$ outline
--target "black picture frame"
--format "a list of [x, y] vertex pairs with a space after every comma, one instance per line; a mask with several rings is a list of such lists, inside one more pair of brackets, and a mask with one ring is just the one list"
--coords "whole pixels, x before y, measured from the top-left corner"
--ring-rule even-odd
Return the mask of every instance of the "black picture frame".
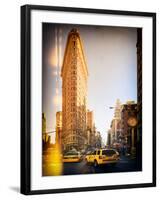
[[[60, 7], [37, 5], [25, 5], [21, 7], [21, 184], [21, 193], [26, 195], [41, 194], [57, 193], [74, 192], [102, 190], [122, 189], [133, 188], [156, 187], [156, 13], [142, 12], [131, 11], [109, 10], [98, 9], [80, 8], [64, 7]], [[85, 187], [71, 188], [67, 188], [43, 190], [31, 190], [31, 117], [30, 119], [31, 113], [31, 53], [31, 10], [59, 11], [72, 12], [95, 13], [115, 15], [134, 16], [151, 17], [153, 21], [152, 34], [153, 32], [153, 42], [152, 44], [153, 50], [152, 54], [153, 58], [152, 66], [153, 72], [152, 76], [153, 78], [153, 90], [152, 95], [153, 104], [152, 108], [153, 116], [152, 121], [153, 119], [153, 130], [152, 134], [153, 138], [153, 157], [152, 164], [153, 170], [152, 183], [130, 184], [123, 185], [103, 186]]]

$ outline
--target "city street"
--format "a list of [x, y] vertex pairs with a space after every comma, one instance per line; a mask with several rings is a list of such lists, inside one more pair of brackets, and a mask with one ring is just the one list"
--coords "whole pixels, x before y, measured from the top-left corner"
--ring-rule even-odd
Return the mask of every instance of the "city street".
[[[132, 159], [128, 157], [122, 156], [121, 157], [118, 163], [114, 166], [110, 165], [111, 164], [100, 166], [95, 168], [93, 165], [89, 164], [87, 164], [85, 160], [80, 161], [82, 162], [74, 163], [64, 163], [63, 166], [63, 170], [62, 175], [68, 175], [83, 174], [102, 173], [122, 172], [140, 171], [141, 169], [138, 165], [135, 159]], [[43, 165], [43, 175], [46, 176], [50, 176], [54, 175], [52, 172], [53, 164], [45, 164], [47, 165]]]

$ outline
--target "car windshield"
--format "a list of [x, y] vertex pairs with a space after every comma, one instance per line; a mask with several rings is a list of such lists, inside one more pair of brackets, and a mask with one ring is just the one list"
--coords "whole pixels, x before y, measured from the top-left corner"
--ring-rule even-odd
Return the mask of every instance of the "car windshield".
[[85, 154], [88, 155], [89, 155], [93, 152], [90, 151]]
[[111, 156], [112, 156], [117, 153], [113, 150], [103, 150], [102, 153], [102, 155]]

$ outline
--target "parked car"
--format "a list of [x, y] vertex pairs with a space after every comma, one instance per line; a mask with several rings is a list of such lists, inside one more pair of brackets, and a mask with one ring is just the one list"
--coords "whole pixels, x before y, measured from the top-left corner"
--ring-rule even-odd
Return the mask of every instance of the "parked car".
[[96, 150], [91, 152], [90, 154], [86, 155], [86, 159], [85, 157], [87, 163], [91, 163], [94, 164], [95, 168], [96, 167], [100, 165], [109, 164], [115, 165], [118, 162], [120, 157], [118, 152], [116, 150], [112, 149], [98, 149]]
[[70, 150], [72, 151], [69, 151], [63, 155], [63, 161], [64, 163], [69, 162], [80, 162], [82, 159], [82, 154], [81, 156], [80, 152], [74, 150]]

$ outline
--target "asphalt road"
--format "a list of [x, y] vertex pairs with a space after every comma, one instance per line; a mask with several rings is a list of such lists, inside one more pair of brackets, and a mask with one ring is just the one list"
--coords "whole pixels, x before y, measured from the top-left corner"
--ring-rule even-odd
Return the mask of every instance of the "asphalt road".
[[[136, 159], [132, 159], [128, 157], [123, 157], [125, 156], [121, 157], [118, 163], [114, 166], [113, 166], [109, 164], [101, 166], [95, 168], [93, 165], [89, 164], [87, 164], [85, 160], [80, 161], [82, 162], [76, 163], [63, 163], [63, 166], [62, 175], [67, 175], [84, 174], [101, 173], [126, 172], [137, 171], [141, 171], [141, 164], [137, 162], [136, 163]], [[50, 176], [54, 175], [51, 169], [53, 169], [54, 166], [51, 164], [46, 164], [48, 165], [43, 165], [43, 175], [46, 176]]]

